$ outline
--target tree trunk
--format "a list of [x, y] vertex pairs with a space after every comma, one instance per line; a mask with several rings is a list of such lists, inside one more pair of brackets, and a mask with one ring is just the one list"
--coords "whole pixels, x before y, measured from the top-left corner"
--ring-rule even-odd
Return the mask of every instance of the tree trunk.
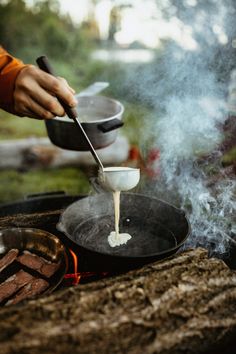
[[144, 354], [153, 354], [198, 353], [209, 352], [221, 347], [228, 340], [236, 342], [236, 274], [227, 267], [224, 262], [213, 258], [209, 259], [205, 250], [201, 249], [195, 249], [181, 253], [163, 261], [147, 265], [138, 270], [92, 283], [71, 288], [56, 292], [49, 296], [29, 301], [22, 305], [2, 308], [0, 312], [0, 342], [1, 354], [18, 353], [22, 354], [55, 353], [92, 353], [111, 354], [117, 353]]

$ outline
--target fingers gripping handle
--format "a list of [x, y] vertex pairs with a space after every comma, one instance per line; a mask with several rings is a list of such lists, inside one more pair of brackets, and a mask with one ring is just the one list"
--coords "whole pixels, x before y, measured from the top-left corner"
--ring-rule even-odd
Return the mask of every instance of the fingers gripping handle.
[[[36, 61], [40, 69], [47, 73], [52, 75], [55, 76], [54, 71], [46, 56], [42, 56], [38, 58], [37, 57]], [[72, 108], [68, 105], [61, 99], [57, 97], [58, 100], [64, 109], [69, 118], [74, 119], [78, 117], [77, 110], [74, 108]]]
[[[103, 170], [103, 166], [101, 161], [99, 157], [93, 147], [84, 129], [78, 119], [77, 109], [73, 108], [72, 108], [64, 102], [64, 101], [57, 97], [58, 100], [63, 107], [65, 111], [69, 118], [73, 119], [75, 123], [82, 133], [85, 141], [87, 143], [88, 147], [94, 158], [102, 170]], [[46, 56], [42, 56], [36, 59], [36, 61], [40, 69], [54, 76], [54, 72]]]
[[37, 58], [36, 61], [40, 69], [54, 76], [55, 76], [55, 74], [53, 69], [46, 56], [41, 56]]

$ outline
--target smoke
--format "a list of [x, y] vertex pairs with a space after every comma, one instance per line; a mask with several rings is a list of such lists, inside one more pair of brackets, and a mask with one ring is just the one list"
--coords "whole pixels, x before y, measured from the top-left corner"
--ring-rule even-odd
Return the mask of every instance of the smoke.
[[[229, 27], [231, 20], [236, 8], [230, 0], [223, 3], [208, 0], [206, 1], [187, 1], [190, 5], [179, 9], [182, 21], [190, 21], [194, 39], [197, 43], [197, 49], [193, 51], [184, 50], [174, 42], [169, 42], [154, 64], [139, 71], [138, 75], [129, 76], [129, 83], [133, 93], [156, 110], [156, 116], [148, 122], [150, 135], [155, 129], [156, 143], [160, 151], [161, 177], [151, 186], [147, 186], [152, 194], [163, 197], [171, 202], [178, 201], [179, 206], [186, 210], [191, 224], [192, 234], [186, 246], [203, 245], [218, 255], [227, 252], [230, 237], [235, 236], [236, 194], [236, 183], [235, 178], [224, 175], [223, 169], [220, 164], [221, 154], [219, 147], [223, 138], [222, 127], [227, 117], [227, 111], [226, 107], [228, 80], [233, 60], [232, 56], [235, 52], [230, 45], [230, 40], [235, 34], [235, 27]], [[216, 169], [215, 174], [220, 173], [220, 177], [210, 184], [209, 182], [214, 174], [209, 170]], [[207, 159], [207, 154], [212, 159]]]

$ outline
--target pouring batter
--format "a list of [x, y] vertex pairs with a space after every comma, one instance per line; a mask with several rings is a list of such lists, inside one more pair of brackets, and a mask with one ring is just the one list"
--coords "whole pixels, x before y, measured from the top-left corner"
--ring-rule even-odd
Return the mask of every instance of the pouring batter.
[[114, 207], [115, 215], [115, 231], [112, 231], [108, 237], [108, 242], [111, 247], [119, 246], [127, 243], [127, 241], [131, 239], [131, 235], [127, 233], [119, 233], [120, 206], [120, 191], [127, 191], [133, 188], [138, 184], [140, 177], [140, 170], [136, 168], [124, 167], [107, 167], [103, 168], [99, 171], [99, 181], [102, 186], [107, 190], [113, 192]]
[[115, 213], [115, 231], [112, 231], [108, 237], [108, 242], [111, 247], [114, 247], [119, 246], [123, 244], [126, 244], [128, 240], [129, 240], [133, 237], [130, 234], [126, 233], [119, 233], [119, 229], [120, 209], [120, 191], [117, 191], [113, 192], [114, 207]]

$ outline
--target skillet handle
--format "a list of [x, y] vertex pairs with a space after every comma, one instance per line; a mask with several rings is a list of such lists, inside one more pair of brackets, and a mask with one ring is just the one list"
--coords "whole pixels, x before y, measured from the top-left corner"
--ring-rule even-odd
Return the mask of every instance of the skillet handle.
[[[41, 56], [36, 59], [36, 61], [40, 69], [47, 73], [53, 75], [51, 76], [55, 76], [54, 71], [47, 57], [45, 56]], [[78, 116], [76, 108], [72, 108], [68, 105], [61, 99], [58, 96], [57, 98], [58, 100], [64, 109], [68, 117], [72, 119], [76, 119]]]
[[26, 195], [24, 198], [24, 200], [29, 200], [41, 197], [41, 198], [55, 196], [64, 196], [67, 194], [63, 191], [56, 191], [54, 192], [50, 192], [38, 193]]

